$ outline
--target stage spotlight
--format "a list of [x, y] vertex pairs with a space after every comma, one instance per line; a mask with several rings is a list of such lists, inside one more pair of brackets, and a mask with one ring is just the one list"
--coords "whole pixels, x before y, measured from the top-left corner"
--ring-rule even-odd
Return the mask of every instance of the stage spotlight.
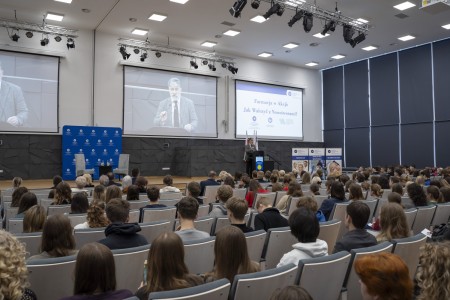
[[48, 45], [49, 41], [49, 39], [48, 38], [44, 38], [40, 40], [40, 42], [41, 46], [45, 46]]
[[206, 60], [202, 60], [202, 64], [204, 65], [208, 65], [208, 61]]
[[17, 42], [18, 42], [18, 41], [20, 37], [16, 32], [15, 34], [11, 36], [12, 41]]
[[235, 66], [230, 65], [229, 64], [228, 69], [233, 75], [237, 73], [238, 72], [238, 68], [233, 67]]
[[155, 51], [155, 56], [158, 58], [160, 58], [162, 54], [160, 53], [162, 52], [157, 51], [156, 53]]
[[272, 14], [279, 13], [277, 12], [281, 9], [281, 5], [278, 3], [276, 3], [262, 16], [266, 19], [270, 18], [270, 16], [274, 15]]
[[343, 28], [343, 36], [344, 40], [346, 43], [350, 43], [350, 41], [351, 41], [355, 31], [353, 27], [349, 25], [344, 25]]
[[313, 14], [311, 13], [306, 13], [304, 14], [303, 23], [303, 27], [305, 32], [310, 32], [313, 26]]
[[247, 0], [237, 0], [234, 4], [232, 8], [229, 11], [232, 16], [236, 18], [238, 18], [240, 15], [242, 11], [247, 3]]
[[284, 5], [280, 5], [280, 7], [277, 11], [276, 13], [278, 16], [282, 16], [284, 12], [285, 8], [285, 7]]
[[27, 34], [25, 34], [27, 38], [32, 38], [33, 36], [33, 32], [29, 31], [27, 32], [25, 33]]
[[321, 34], [324, 36], [325, 36], [325, 34], [329, 31], [330, 31], [334, 32], [336, 27], [336, 22], [331, 20], [327, 21]]
[[148, 55], [147, 52], [143, 52], [140, 57], [140, 61], [142, 62], [146, 61], [144, 60], [147, 59]]
[[365, 40], [366, 35], [364, 34], [366, 33], [360, 32], [358, 36], [357, 36], [353, 39], [350, 41], [350, 45], [354, 48], [355, 46]]
[[124, 60], [126, 60], [132, 55], [126, 52], [126, 48], [123, 46], [121, 46], [119, 50], [119, 51], [121, 54]]
[[224, 62], [221, 63], [222, 68], [227, 68], [227, 64]]
[[71, 48], [73, 48], [71, 49], [75, 48], [75, 43], [73, 39], [72, 38], [68, 38], [67, 41], [66, 45], [68, 50]]
[[190, 66], [194, 68], [194, 69], [198, 69], [198, 65], [195, 61], [191, 60], [190, 62]]
[[137, 48], [136, 48], [133, 50], [135, 54], [139, 54], [140, 50]]
[[62, 39], [61, 36], [57, 36], [54, 38], [56, 42], [61, 42]]
[[291, 19], [288, 23], [288, 26], [291, 27], [303, 17], [305, 13], [305, 11], [301, 10], [297, 12], [296, 13]]
[[214, 64], [209, 64], [208, 66], [211, 71], [216, 71], [216, 68]]
[[251, 4], [252, 8], [257, 9], [258, 9], [260, 4], [261, 0], [253, 0]]

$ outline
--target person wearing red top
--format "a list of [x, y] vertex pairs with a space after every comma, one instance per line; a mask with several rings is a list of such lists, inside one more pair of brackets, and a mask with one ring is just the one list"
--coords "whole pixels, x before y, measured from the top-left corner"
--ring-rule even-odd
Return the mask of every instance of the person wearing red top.
[[249, 208], [250, 206], [250, 209], [253, 205], [253, 203], [256, 193], [268, 193], [268, 191], [262, 188], [262, 187], [258, 181], [254, 179], [252, 179], [249, 184], [249, 190], [246, 195], [245, 200], [247, 200]]

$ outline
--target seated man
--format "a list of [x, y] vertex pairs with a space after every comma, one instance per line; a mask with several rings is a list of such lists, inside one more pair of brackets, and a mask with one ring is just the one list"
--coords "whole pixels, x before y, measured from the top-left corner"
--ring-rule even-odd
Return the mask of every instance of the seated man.
[[203, 204], [203, 200], [204, 199], [200, 198], [200, 194], [201, 188], [199, 183], [195, 181], [191, 181], [187, 186], [188, 196], [190, 196], [194, 198], [198, 201], [199, 204]]
[[173, 186], [173, 179], [171, 175], [167, 175], [163, 178], [163, 182], [166, 186], [160, 189], [160, 193], [171, 192], [175, 192], [179, 193], [180, 191], [179, 189]]
[[160, 191], [157, 186], [152, 185], [154, 186], [149, 186], [147, 189], [147, 196], [150, 201], [144, 208], [157, 208], [166, 207], [166, 205], [164, 204], [160, 204], [159, 201], [160, 195]]
[[188, 196], [182, 198], [178, 203], [178, 215], [180, 222], [180, 224], [175, 233], [179, 235], [183, 242], [201, 239], [210, 237], [209, 233], [195, 229], [194, 221], [197, 217], [199, 206], [198, 201], [192, 197]]
[[344, 250], [349, 252], [353, 249], [368, 247], [376, 245], [377, 241], [375, 237], [364, 229], [369, 219], [370, 215], [370, 209], [367, 204], [363, 203], [365, 202], [360, 200], [358, 201], [354, 201], [349, 204], [346, 209], [345, 226], [349, 231], [338, 241], [337, 241], [333, 251], [333, 254]]
[[218, 198], [220, 204], [219, 205], [215, 205], [211, 212], [210, 211], [209, 216], [218, 218], [219, 217], [223, 217], [227, 215], [227, 210], [225, 206], [229, 198], [230, 199], [231, 198], [233, 194], [233, 190], [230, 186], [226, 185], [221, 185], [223, 186], [220, 186], [217, 192], [217, 200]]
[[109, 172], [105, 175], [107, 175], [109, 180], [108, 186], [114, 185], [118, 186], [122, 186], [121, 185], [120, 183], [116, 183], [114, 180], [114, 176], [113, 172]]
[[238, 197], [231, 197], [227, 202], [226, 206], [228, 218], [229, 218], [231, 225], [235, 226], [241, 229], [244, 233], [253, 231], [253, 228], [247, 226], [244, 219], [246, 214], [248, 210], [248, 204], [245, 200], [237, 198]]
[[109, 183], [109, 179], [107, 175], [101, 175], [99, 179], [99, 184], [104, 186], [107, 187], [108, 187]]
[[137, 234], [141, 229], [137, 223], [127, 223], [129, 220], [129, 210], [130, 206], [128, 201], [118, 198], [116, 198], [109, 201], [106, 207], [106, 214], [111, 224], [106, 227], [105, 232], [106, 238], [99, 241], [98, 242], [108, 247], [112, 250], [136, 247], [149, 244], [144, 236]]
[[216, 172], [212, 170], [209, 173], [208, 177], [209, 177], [208, 179], [200, 182], [201, 192], [200, 190], [200, 195], [203, 196], [204, 196], [206, 186], [215, 185], [219, 185], [221, 184], [217, 182], [215, 178], [216, 178]]
[[263, 229], [266, 231], [271, 228], [284, 227], [288, 226], [288, 220], [282, 216], [277, 208], [272, 207], [273, 201], [267, 197], [262, 197], [257, 201], [256, 207], [258, 211], [258, 215], [256, 215], [255, 220], [255, 230], [259, 230]]

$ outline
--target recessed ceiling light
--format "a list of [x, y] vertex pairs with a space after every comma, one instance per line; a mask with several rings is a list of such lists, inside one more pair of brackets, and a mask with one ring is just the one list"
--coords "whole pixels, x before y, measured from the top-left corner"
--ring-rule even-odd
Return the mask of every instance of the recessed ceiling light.
[[333, 59], [337, 59], [335, 60], [340, 59], [347, 57], [344, 55], [339, 54], [331, 57]]
[[367, 51], [371, 51], [379, 48], [375, 46], [370, 45], [372, 46], [368, 46], [361, 49]]
[[251, 21], [259, 23], [262, 23], [268, 20], [269, 19], [266, 19], [262, 16], [260, 15], [258, 15], [249, 20]]
[[449, 30], [450, 28], [450, 24], [445, 25], [441, 26], [445, 29]]
[[411, 35], [407, 35], [405, 36], [397, 38], [402, 41], [408, 41], [414, 39], [415, 39], [415, 37]]
[[180, 4], [184, 4], [190, 0], [169, 0], [172, 2], [179, 3]]
[[309, 66], [311, 66], [309, 67], [316, 66], [319, 64], [317, 62], [310, 62], [304, 65]]
[[324, 38], [328, 36], [329, 36], [331, 35], [327, 33], [324, 35], [320, 34], [322, 33], [318, 33], [312, 36], [315, 36], [313, 37], [320, 38]]
[[264, 52], [257, 55], [264, 58], [270, 57], [274, 54], [268, 52]]
[[149, 20], [158, 21], [160, 22], [166, 19], [168, 17], [165, 15], [155, 13], [153, 14], [148, 18]]
[[216, 46], [217, 44], [216, 42], [206, 41], [202, 43], [201, 46], [207, 47], [211, 47], [209, 48]]
[[134, 30], [133, 28], [132, 34], [138, 35], [142, 36], [147, 34], [148, 32], [148, 30], [136, 28]]
[[298, 47], [299, 45], [298, 43], [294, 43], [290, 42], [291, 43], [288, 43], [282, 46], [285, 48], [292, 49]]
[[52, 13], [47, 13], [46, 18], [48, 20], [59, 21], [59, 22], [63, 20], [64, 16], [64, 15]]
[[406, 1], [407, 2], [404, 2], [394, 6], [394, 8], [395, 8], [402, 11], [410, 8], [416, 6], [416, 5], [410, 2]]
[[71, 0], [54, 0], [54, 1], [59, 2], [68, 3], [69, 4], [73, 1]]
[[241, 33], [241, 32], [237, 30], [233, 30], [231, 29], [229, 30], [228, 30], [224, 32], [223, 33], [223, 34], [228, 36], [232, 36], [232, 37], [237, 35]]

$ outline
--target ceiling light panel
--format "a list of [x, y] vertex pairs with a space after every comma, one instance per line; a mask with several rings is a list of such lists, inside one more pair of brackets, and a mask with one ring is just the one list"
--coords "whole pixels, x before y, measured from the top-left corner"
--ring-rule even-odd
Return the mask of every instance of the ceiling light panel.
[[265, 58], [273, 56], [273, 54], [268, 52], [264, 52], [257, 55], [260, 57], [261, 57]]
[[179, 3], [180, 4], [184, 4], [190, 0], [170, 0], [170, 2]]
[[369, 46], [362, 48], [362, 50], [369, 51], [375, 50], [379, 48], [375, 46], [370, 45], [372, 46]]
[[166, 19], [168, 17], [165, 15], [155, 13], [153, 14], [148, 18], [149, 20], [158, 21], [160, 22]]
[[257, 23], [262, 23], [268, 20], [269, 19], [266, 19], [262, 16], [260, 15], [258, 15], [249, 20]]
[[317, 66], [319, 64], [316, 62], [310, 62], [304, 65], [312, 67], [314, 66]]
[[335, 60], [340, 59], [347, 57], [344, 55], [339, 54], [331, 57], [333, 59], [337, 59]]
[[331, 35], [327, 33], [324, 35], [320, 34], [322, 33], [318, 33], [312, 36], [315, 36], [313, 37], [320, 38], [324, 38], [329, 36]]
[[442, 28], [449, 30], [450, 30], [450, 24], [446, 24], [448, 25], [443, 25]]
[[414, 39], [415, 39], [415, 37], [411, 35], [407, 35], [405, 36], [397, 38], [402, 41], [408, 41]]
[[134, 30], [133, 28], [132, 34], [137, 35], [143, 36], [147, 34], [148, 34], [148, 30], [136, 28]]
[[404, 2], [394, 6], [394, 8], [395, 8], [402, 11], [413, 7], [416, 6], [416, 5], [408, 1]]
[[69, 4], [73, 1], [71, 0], [55, 0], [53, 1], [60, 2], [61, 2]]
[[48, 20], [59, 21], [60, 23], [63, 19], [64, 17], [64, 15], [53, 13], [47, 13], [46, 18]]
[[298, 43], [294, 43], [290, 42], [291, 43], [288, 43], [282, 46], [285, 48], [290, 49], [292, 49], [298, 47], [299, 45]]
[[228, 30], [222, 33], [225, 35], [234, 37], [235, 36], [241, 33], [241, 32], [237, 30], [233, 30], [232, 29]]
[[217, 44], [216, 42], [206, 41], [202, 43], [201, 46], [208, 47], [210, 48], [216, 46]]

